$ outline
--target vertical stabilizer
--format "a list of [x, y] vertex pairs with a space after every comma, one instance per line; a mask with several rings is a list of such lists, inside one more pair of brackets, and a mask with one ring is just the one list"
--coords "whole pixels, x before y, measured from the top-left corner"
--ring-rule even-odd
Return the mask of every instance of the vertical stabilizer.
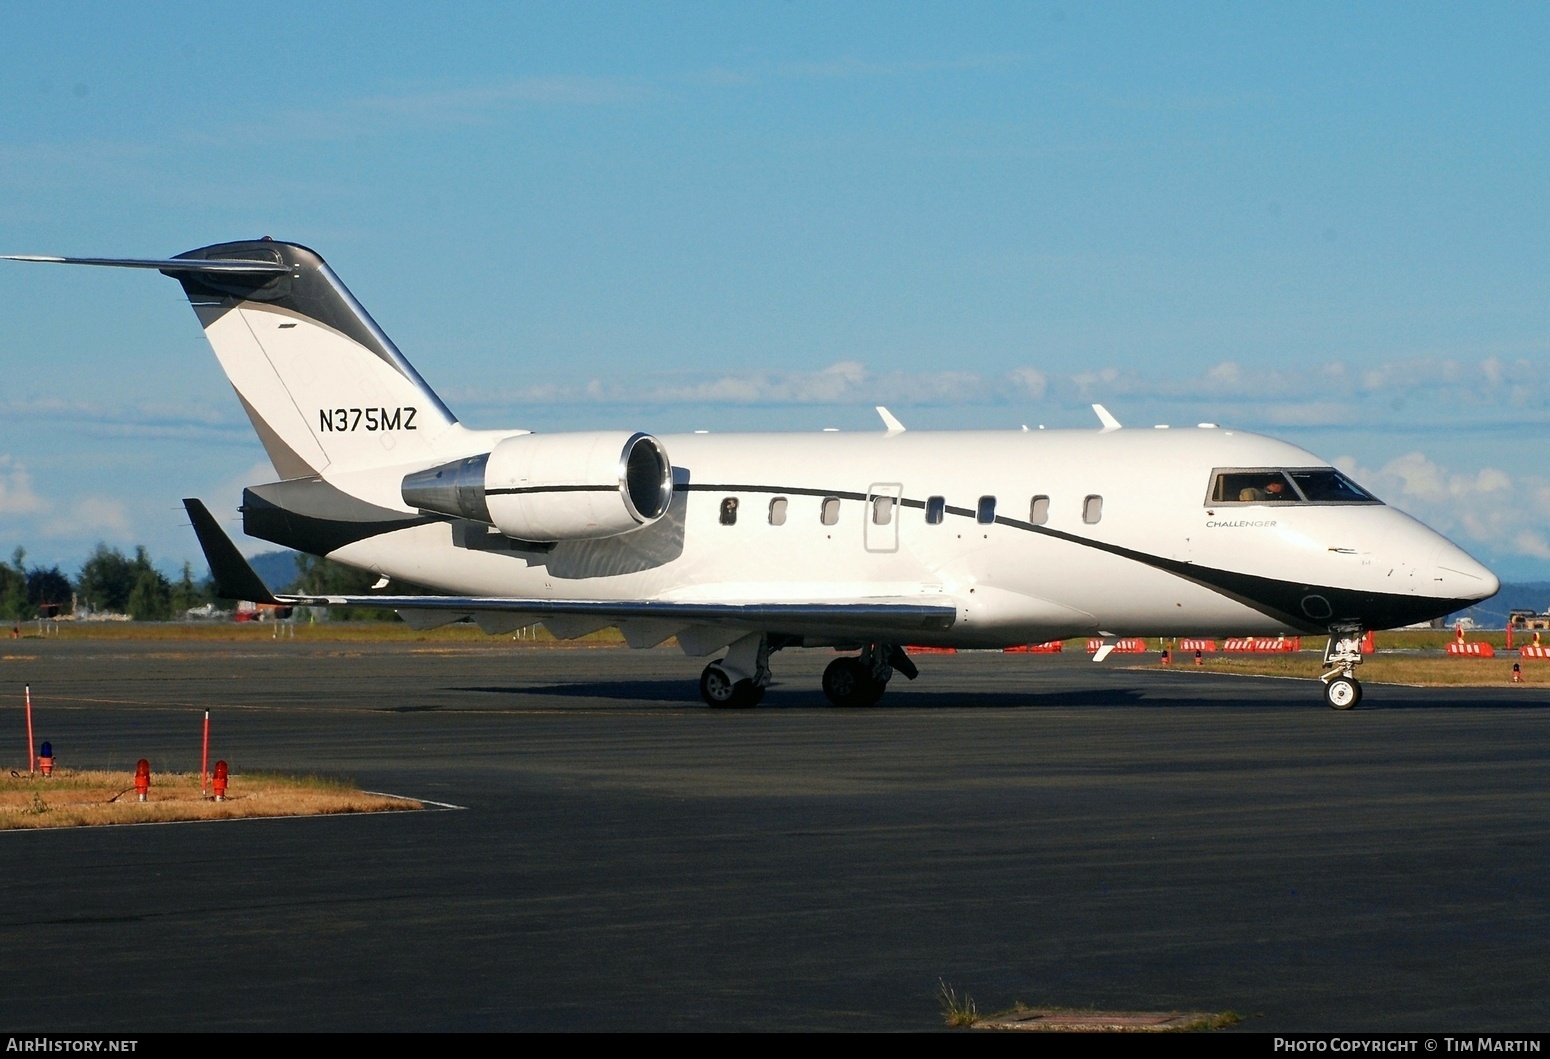
[[[457, 421], [317, 253], [296, 244], [263, 240], [210, 245], [162, 263], [161, 271], [180, 281], [226, 374], [281, 478], [412, 461], [433, 456], [435, 440]], [[241, 261], [283, 267], [283, 271], [239, 272], [205, 263]]]

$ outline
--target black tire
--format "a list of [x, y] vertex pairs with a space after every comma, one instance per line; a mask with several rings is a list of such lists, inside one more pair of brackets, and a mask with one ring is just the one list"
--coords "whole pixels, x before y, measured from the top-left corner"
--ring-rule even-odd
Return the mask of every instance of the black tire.
[[837, 658], [826, 667], [823, 676], [823, 689], [826, 696], [833, 705], [847, 708], [872, 706], [880, 699], [885, 686], [873, 678], [869, 669], [858, 659], [849, 657]]
[[1362, 697], [1361, 685], [1354, 678], [1342, 676], [1328, 681], [1324, 688], [1324, 695], [1327, 705], [1336, 710], [1347, 710], [1355, 708], [1360, 702]]
[[703, 700], [712, 708], [729, 709], [747, 708], [757, 704], [763, 698], [763, 688], [756, 687], [750, 679], [734, 680], [719, 666], [720, 659], [703, 669], [700, 680], [700, 692]]

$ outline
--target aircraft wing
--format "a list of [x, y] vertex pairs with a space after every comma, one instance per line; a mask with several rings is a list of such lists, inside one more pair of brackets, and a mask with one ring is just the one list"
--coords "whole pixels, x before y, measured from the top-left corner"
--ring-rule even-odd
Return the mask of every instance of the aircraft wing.
[[541, 618], [567, 616], [624, 621], [657, 621], [702, 624], [732, 624], [757, 628], [786, 628], [823, 626], [916, 631], [948, 629], [957, 621], [958, 609], [953, 603], [922, 603], [918, 598], [868, 597], [839, 601], [726, 602], [643, 600], [589, 600], [478, 596], [398, 595], [307, 595], [271, 593], [201, 501], [187, 498], [184, 503], [211, 570], [219, 597], [282, 606], [367, 606], [418, 611], [454, 612], [460, 616], [484, 612], [504, 612]]

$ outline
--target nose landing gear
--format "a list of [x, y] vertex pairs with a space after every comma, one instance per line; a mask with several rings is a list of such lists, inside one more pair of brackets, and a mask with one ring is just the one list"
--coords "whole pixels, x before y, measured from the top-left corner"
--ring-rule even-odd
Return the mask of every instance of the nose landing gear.
[[700, 693], [706, 704], [714, 708], [748, 708], [756, 705], [763, 699], [766, 686], [772, 681], [768, 660], [773, 648], [769, 636], [755, 633], [741, 638], [729, 646], [726, 657], [716, 660], [705, 667], [700, 678]]
[[1326, 671], [1320, 678], [1324, 684], [1324, 697], [1327, 705], [1336, 710], [1348, 710], [1358, 706], [1362, 697], [1362, 689], [1354, 674], [1355, 667], [1362, 663], [1361, 644], [1363, 630], [1353, 626], [1332, 628], [1323, 664]]
[[752, 707], [763, 699], [764, 687], [755, 685], [750, 678], [738, 679], [721, 666], [725, 659], [718, 659], [703, 669], [700, 679], [700, 692], [703, 700], [711, 707], [732, 709]]

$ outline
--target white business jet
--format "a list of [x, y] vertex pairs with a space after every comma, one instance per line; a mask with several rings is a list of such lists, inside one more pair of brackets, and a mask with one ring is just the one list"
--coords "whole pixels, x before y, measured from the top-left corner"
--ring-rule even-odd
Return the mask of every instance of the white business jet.
[[1326, 633], [1324, 698], [1338, 710], [1356, 706], [1362, 691], [1354, 676], [1364, 632], [1434, 619], [1494, 595], [1498, 578], [1446, 539], [1377, 499], [1316, 456], [1270, 437], [1203, 424], [1191, 429], [1125, 429], [1099, 405], [1100, 430], [911, 432], [883, 408], [884, 431], [654, 436], [630, 430], [555, 434], [465, 429], [316, 253], [299, 245], [266, 239], [213, 245], [166, 260], [18, 257], [22, 260], [153, 269], [180, 281], [280, 480], [245, 489], [241, 511], [246, 534], [427, 590], [431, 594], [348, 596], [270, 594], [200, 500], [184, 502], [222, 597], [272, 604], [393, 607], [417, 629], [471, 618], [492, 635], [541, 623], [562, 639], [617, 625], [632, 648], [652, 647], [674, 637], [689, 656], [718, 656], [703, 669], [699, 690], [711, 707], [754, 706], [771, 680], [770, 654], [787, 646], [853, 648], [824, 671], [823, 691], [836, 706], [875, 704], [895, 672], [917, 676], [905, 645], [992, 649], [1072, 637], [1101, 637], [1100, 662], [1115, 638]]

